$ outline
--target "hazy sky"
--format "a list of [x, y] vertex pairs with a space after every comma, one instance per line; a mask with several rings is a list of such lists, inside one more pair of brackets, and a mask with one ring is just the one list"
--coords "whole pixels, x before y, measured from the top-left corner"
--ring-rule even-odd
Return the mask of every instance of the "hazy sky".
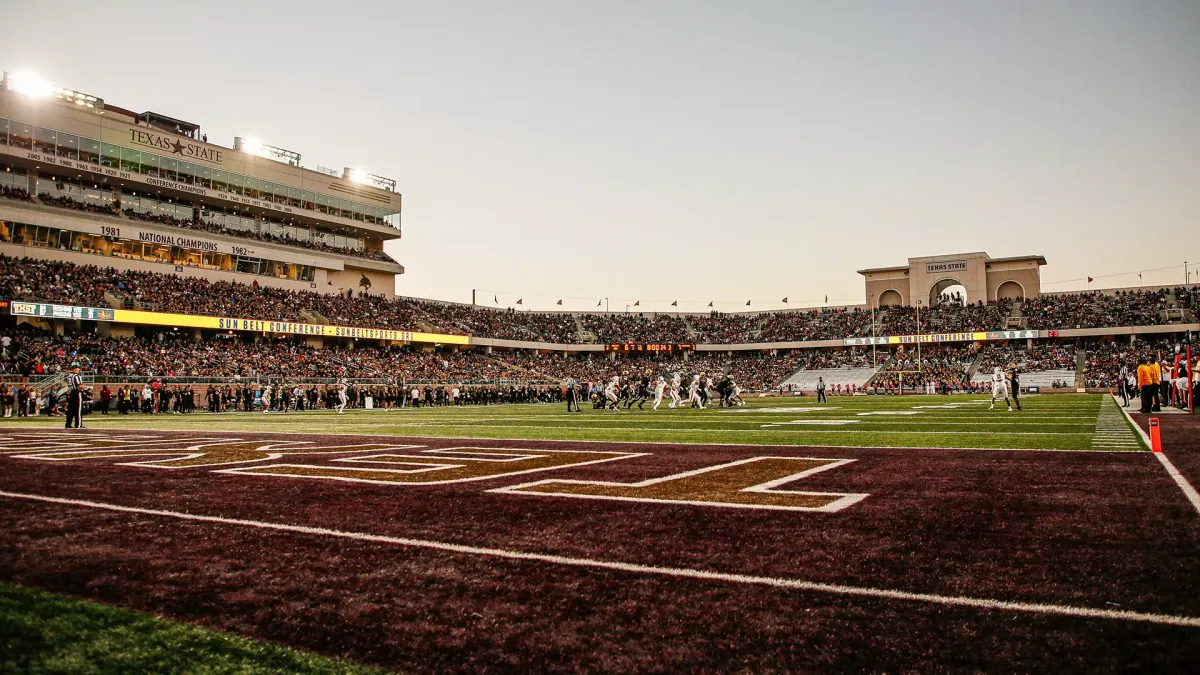
[[[605, 0], [386, 2], [54, 2], [3, 2], [2, 69], [31, 69], [56, 82], [138, 111], [153, 110], [200, 124], [211, 140], [227, 146], [239, 134], [302, 152], [305, 166], [359, 166], [397, 180], [404, 197], [404, 239], [388, 248], [408, 269], [396, 285], [401, 294], [469, 302], [472, 287], [506, 305], [523, 296], [527, 307], [595, 308], [595, 298], [609, 297], [614, 311], [639, 298], [644, 309], [703, 308], [710, 299], [725, 310], [774, 308], [785, 295], [795, 304], [862, 302], [863, 284], [855, 269], [904, 263], [907, 257], [980, 250], [999, 256], [1043, 253], [1045, 289], [1081, 288], [1082, 277], [1174, 266], [1145, 276], [1146, 283], [1182, 282], [1184, 260], [1200, 264], [1200, 2], [1190, 0], [801, 1]], [[1136, 285], [1135, 275], [1099, 278], [1094, 286]]]

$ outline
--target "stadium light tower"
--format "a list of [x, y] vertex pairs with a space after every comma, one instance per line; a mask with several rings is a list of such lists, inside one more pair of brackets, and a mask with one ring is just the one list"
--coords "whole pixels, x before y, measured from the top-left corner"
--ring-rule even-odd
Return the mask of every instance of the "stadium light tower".
[[296, 166], [300, 166], [301, 157], [300, 153], [266, 144], [254, 137], [249, 136], [245, 137], [234, 137], [234, 149], [246, 153], [288, 163]]
[[45, 98], [52, 95], [54, 87], [51, 82], [33, 73], [24, 72], [12, 73], [5, 72], [4, 89], [32, 98]]
[[347, 179], [355, 183], [368, 185], [393, 192], [395, 192], [397, 184], [395, 180], [369, 173], [364, 169], [359, 168], [345, 167], [343, 173], [343, 178]]
[[22, 95], [34, 99], [47, 99], [53, 97], [66, 103], [89, 109], [98, 114], [103, 114], [103, 100], [97, 97], [56, 85], [38, 75], [26, 72], [9, 72], [5, 71], [0, 89]]

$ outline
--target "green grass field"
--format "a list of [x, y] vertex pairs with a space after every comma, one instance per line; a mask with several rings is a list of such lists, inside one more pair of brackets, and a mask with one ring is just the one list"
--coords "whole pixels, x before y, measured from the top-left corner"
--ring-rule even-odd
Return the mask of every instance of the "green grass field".
[[379, 673], [375, 669], [233, 635], [211, 631], [188, 624], [160, 619], [146, 614], [6, 584], [0, 582], [0, 673]]
[[[1142, 450], [1145, 446], [1108, 395], [1031, 395], [1022, 400], [1023, 411], [1009, 413], [1002, 404], [989, 411], [987, 396], [832, 397], [827, 405], [817, 406], [813, 397], [754, 398], [746, 407], [727, 409], [633, 410], [617, 412], [593, 410], [567, 414], [564, 405], [510, 405], [381, 410], [353, 410], [339, 416], [329, 411], [280, 414], [199, 412], [188, 415], [92, 415], [85, 420], [92, 429], [127, 428], [197, 431], [299, 432], [512, 439], [876, 447], [988, 448], [1087, 450]], [[12, 424], [61, 425], [61, 418], [32, 421]]]

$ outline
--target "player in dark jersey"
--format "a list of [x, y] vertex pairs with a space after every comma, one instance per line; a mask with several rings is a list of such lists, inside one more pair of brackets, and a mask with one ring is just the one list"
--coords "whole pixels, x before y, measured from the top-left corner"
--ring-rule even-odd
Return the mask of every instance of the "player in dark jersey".
[[1011, 397], [1018, 411], [1023, 410], [1019, 400], [1020, 388], [1018, 368], [1014, 363], [1009, 368], [1008, 377]]

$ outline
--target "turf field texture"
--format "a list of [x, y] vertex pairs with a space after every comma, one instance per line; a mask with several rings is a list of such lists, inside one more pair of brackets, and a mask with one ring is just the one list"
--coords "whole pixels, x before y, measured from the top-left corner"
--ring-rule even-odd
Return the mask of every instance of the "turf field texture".
[[[327, 410], [298, 413], [194, 413], [186, 415], [90, 415], [85, 423], [96, 429], [134, 428], [195, 431], [253, 431], [376, 434], [476, 438], [692, 443], [723, 443], [810, 446], [1139, 450], [1145, 448], [1108, 395], [1031, 395], [1022, 400], [1023, 411], [1007, 412], [1002, 401], [991, 411], [986, 396], [831, 396], [828, 404], [816, 405], [814, 397], [784, 397], [752, 400], [748, 406], [730, 409], [667, 409], [665, 404], [657, 411], [632, 409], [617, 412], [586, 409], [577, 413], [567, 413], [564, 405], [506, 405], [380, 410], [351, 410], [341, 416]], [[14, 424], [61, 425], [61, 417]]]
[[164, 620], [146, 614], [0, 583], [0, 625], [4, 628], [0, 646], [0, 673], [236, 673], [377, 674], [383, 671], [313, 655], [233, 635], [205, 630], [188, 624]]
[[[545, 417], [545, 434], [581, 433], [573, 418], [653, 419], [651, 413], [567, 413], [543, 406], [297, 415], [204, 415], [98, 422], [82, 433], [6, 424], [0, 434], [0, 579], [147, 612], [331, 656], [403, 671], [717, 672], [740, 671], [917, 671], [1192, 672], [1200, 651], [1200, 514], [1155, 453], [1112, 447], [1131, 427], [1109, 397], [1043, 396], [1025, 401], [1027, 412], [1090, 417], [1089, 451], [1057, 451], [1013, 433], [1030, 450], [804, 446], [774, 428], [741, 432], [740, 422], [695, 432], [718, 444], [668, 442], [652, 431], [635, 443], [439, 438], [379, 431], [349, 436], [355, 425], [403, 425], [448, 415]], [[924, 410], [959, 424], [1023, 418], [984, 406], [912, 408], [971, 401], [957, 398], [878, 398], [851, 409], [815, 411], [831, 419], [854, 419], [858, 412]], [[1164, 441], [1184, 474], [1198, 468], [1194, 417], [1162, 416]], [[746, 414], [801, 420], [808, 412], [764, 412], [777, 398], [749, 413], [678, 411], [663, 419], [676, 426]], [[735, 444], [739, 433], [772, 434], [784, 445]], [[338, 433], [288, 434], [309, 425], [331, 425]], [[483, 419], [453, 429], [491, 430]]]

